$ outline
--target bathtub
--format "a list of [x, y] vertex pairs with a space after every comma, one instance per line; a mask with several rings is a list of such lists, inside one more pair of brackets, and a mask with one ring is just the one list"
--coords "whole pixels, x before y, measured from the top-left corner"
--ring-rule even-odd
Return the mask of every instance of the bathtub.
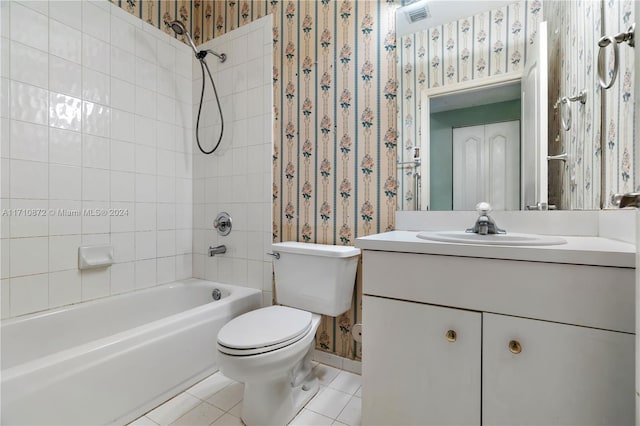
[[[256, 290], [192, 279], [160, 286], [3, 321], [0, 327], [1, 351], [0, 392], [2, 425], [73, 425], [124, 424], [136, 418], [217, 370], [216, 339], [219, 329], [233, 317], [261, 306], [261, 293]], [[222, 298], [214, 302], [212, 295], [214, 288], [221, 290]]]

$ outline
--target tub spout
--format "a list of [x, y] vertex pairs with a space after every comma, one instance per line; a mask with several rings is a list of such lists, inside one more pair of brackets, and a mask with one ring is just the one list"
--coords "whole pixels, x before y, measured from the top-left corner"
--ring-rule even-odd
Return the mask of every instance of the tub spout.
[[211, 258], [217, 254], [221, 254], [226, 253], [226, 249], [227, 250], [225, 245], [218, 245], [220, 246], [212, 247], [210, 245], [209, 250], [209, 252], [208, 253]]

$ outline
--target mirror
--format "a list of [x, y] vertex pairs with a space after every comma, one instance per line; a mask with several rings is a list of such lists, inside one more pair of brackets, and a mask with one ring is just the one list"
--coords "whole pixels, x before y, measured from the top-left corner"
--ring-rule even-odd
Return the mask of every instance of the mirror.
[[[513, 161], [498, 165], [500, 173], [516, 173], [501, 181], [517, 182], [518, 193], [513, 195], [514, 188], [497, 188], [504, 194], [492, 203], [496, 209], [533, 209], [540, 200], [560, 209], [591, 209], [600, 207], [601, 181], [600, 94], [595, 73], [602, 2], [585, 0], [567, 2], [559, 1], [498, 3], [490, 1], [468, 1], [450, 2], [420, 2], [398, 9], [396, 19], [399, 41], [398, 88], [398, 210], [434, 210], [469, 209], [469, 203], [455, 203], [459, 187], [468, 189], [475, 182], [479, 188], [470, 188], [486, 194], [499, 179], [489, 177], [496, 171], [487, 170], [481, 153], [493, 148], [481, 144], [479, 134], [466, 139], [473, 142], [472, 155], [465, 151], [454, 161], [454, 134], [472, 126], [486, 126], [474, 130], [486, 134], [488, 125], [513, 121], [520, 123], [522, 136], [545, 141], [532, 152], [525, 152], [531, 146], [523, 142], [519, 153], [508, 153], [512, 158], [520, 158], [519, 170], [507, 170]], [[550, 50], [538, 64], [548, 72], [549, 83], [545, 101], [546, 113], [533, 125], [530, 114], [517, 108], [521, 98], [513, 94], [500, 96], [499, 91], [522, 90], [520, 80], [526, 73], [527, 62], [531, 62], [532, 44], [541, 38], [538, 28], [542, 20], [549, 20], [545, 45]], [[427, 3], [431, 17], [436, 17], [438, 4], [444, 3], [458, 15], [416, 31], [418, 22], [407, 25], [410, 15], [405, 9]], [[560, 109], [554, 108], [560, 96], [572, 97], [583, 89], [587, 91], [586, 103], [572, 102], [564, 106], [563, 115], [572, 114], [573, 127], [566, 131], [562, 126]], [[471, 16], [467, 13], [480, 5], [485, 7]], [[537, 197], [529, 198], [526, 194], [533, 191]], [[539, 174], [532, 182], [530, 173]], [[547, 154], [555, 158], [547, 161]]]

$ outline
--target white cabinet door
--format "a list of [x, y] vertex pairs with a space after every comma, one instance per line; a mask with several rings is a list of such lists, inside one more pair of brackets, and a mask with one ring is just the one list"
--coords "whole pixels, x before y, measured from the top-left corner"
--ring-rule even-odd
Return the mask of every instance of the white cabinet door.
[[[363, 296], [363, 307], [363, 379], [362, 425], [469, 425], [480, 424], [481, 354], [481, 313], [368, 296]], [[450, 342], [447, 337], [448, 330], [456, 332], [455, 341]]]
[[[483, 314], [482, 421], [484, 425], [631, 425], [634, 421], [634, 335], [492, 314]], [[511, 340], [520, 343], [521, 353], [512, 353], [510, 347]]]
[[453, 210], [474, 210], [477, 203], [483, 201], [489, 202], [495, 210], [518, 210], [520, 205], [520, 124], [519, 120], [458, 128], [453, 128]]

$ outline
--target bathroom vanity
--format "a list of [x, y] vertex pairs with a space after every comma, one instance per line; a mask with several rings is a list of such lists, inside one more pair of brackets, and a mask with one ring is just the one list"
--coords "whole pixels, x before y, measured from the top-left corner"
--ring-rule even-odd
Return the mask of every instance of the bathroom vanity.
[[482, 424], [611, 425], [634, 423], [635, 247], [631, 244], [595, 237], [563, 237], [567, 244], [543, 246], [496, 246], [445, 243], [417, 238], [417, 232], [395, 231], [357, 239], [356, 246], [363, 249], [363, 424], [372, 425]]

